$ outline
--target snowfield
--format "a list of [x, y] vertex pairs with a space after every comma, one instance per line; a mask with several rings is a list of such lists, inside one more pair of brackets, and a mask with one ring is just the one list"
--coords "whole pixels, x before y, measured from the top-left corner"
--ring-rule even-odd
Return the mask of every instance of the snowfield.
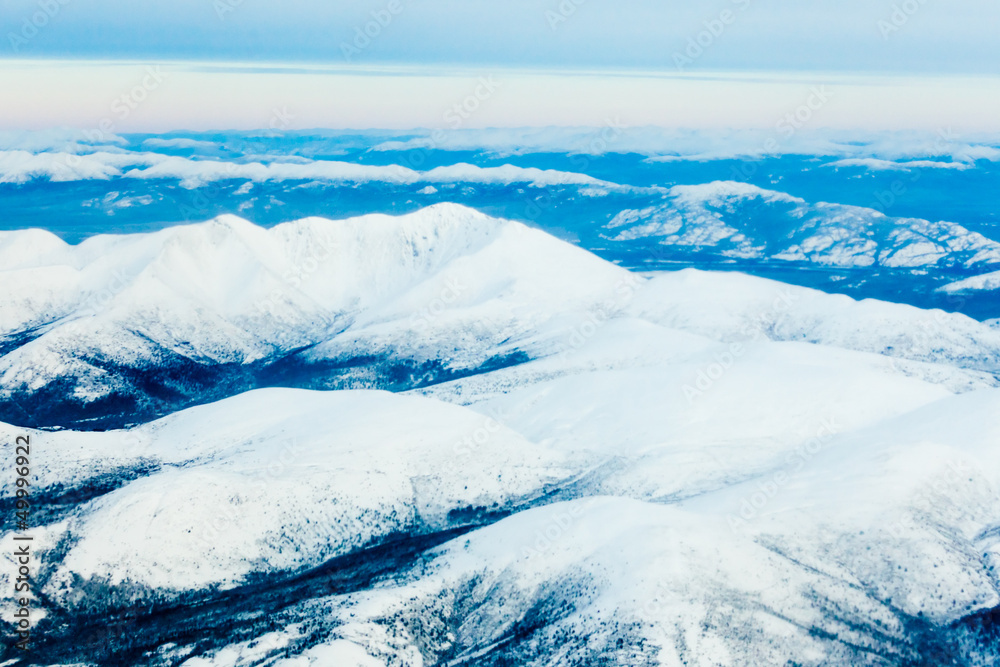
[[947, 284], [939, 289], [943, 292], [960, 294], [981, 291], [993, 291], [1000, 290], [1000, 271], [996, 271]]
[[[73, 581], [98, 578], [111, 587], [136, 588], [134, 603], [144, 595], [167, 596], [214, 587], [232, 587], [254, 572], [299, 571], [398, 533], [432, 532], [459, 523], [450, 514], [476, 515], [508, 509], [532, 500], [567, 475], [557, 454], [537, 447], [498, 423], [486, 421], [473, 411], [424, 398], [397, 396], [384, 392], [308, 392], [300, 390], [273, 389], [247, 393], [213, 405], [194, 408], [124, 434], [111, 432], [103, 438], [82, 438], [73, 433], [34, 434], [38, 462], [36, 493], [44, 495], [51, 487], [86, 487], [103, 470], [155, 465], [155, 470], [81, 506], [63, 538], [75, 542], [45, 590], [51, 601], [72, 597]], [[464, 437], [482, 427], [490, 436], [479, 450], [485, 455], [463, 460], [455, 455]], [[138, 528], [122, 535], [122, 525]]]
[[[73, 247], [40, 230], [0, 234], [0, 258], [5, 264], [0, 326], [0, 420], [28, 426], [120, 427], [258, 387], [409, 389], [551, 355], [573, 347], [577, 333], [628, 317], [725, 342], [758, 339], [801, 341], [882, 354], [900, 360], [900, 372], [959, 373], [989, 384], [1000, 369], [1000, 333], [961, 315], [833, 295], [741, 275], [686, 271], [656, 276], [636, 275], [521, 223], [491, 218], [461, 206], [439, 205], [400, 218], [378, 215], [339, 221], [310, 218], [264, 230], [234, 216], [148, 234], [94, 237]], [[948, 368], [915, 370], [911, 362], [943, 364]]]
[[877, 267], [904, 269], [927, 267], [980, 267], [1000, 264], [1000, 243], [954, 223], [888, 216], [871, 208], [820, 202], [812, 205], [800, 198], [740, 182], [720, 181], [699, 185], [681, 185], [671, 188], [664, 203], [641, 210], [631, 209], [622, 211], [607, 224], [605, 237], [614, 241], [652, 240], [661, 245], [699, 250], [711, 248], [733, 258], [801, 262], [837, 268]]
[[[38, 230], [0, 235], [4, 279], [0, 371], [4, 439], [31, 438], [38, 602], [38, 664], [235, 666], [626, 665], [992, 665], [1000, 655], [1000, 329], [959, 314], [828, 294], [742, 274], [698, 271], [632, 273], [534, 229], [455, 206], [437, 206], [401, 218], [306, 219], [265, 230], [232, 216], [151, 234], [96, 237], [74, 247]], [[14, 470], [1, 467], [0, 504], [14, 507]], [[16, 564], [0, 558], [0, 587], [12, 588]], [[6, 511], [0, 549], [13, 553], [13, 526]]]

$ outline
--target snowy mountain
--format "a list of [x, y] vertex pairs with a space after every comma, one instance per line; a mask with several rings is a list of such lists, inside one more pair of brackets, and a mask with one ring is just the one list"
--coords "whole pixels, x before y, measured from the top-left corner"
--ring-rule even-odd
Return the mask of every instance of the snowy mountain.
[[[103, 664], [247, 665], [297, 656], [300, 664], [454, 664], [589, 664], [596, 655], [615, 664], [774, 664], [793, 659], [802, 664], [913, 664], [930, 654], [945, 664], [987, 664], [998, 655], [988, 625], [1000, 598], [995, 570], [1000, 552], [995, 440], [1000, 390], [988, 389], [955, 396], [931, 382], [893, 377], [869, 354], [839, 352], [824, 360], [824, 347], [767, 342], [770, 358], [740, 360], [702, 403], [689, 404], [675, 384], [686, 371], [663, 360], [638, 369], [578, 371], [462, 408], [425, 398], [356, 391], [259, 390], [120, 433], [30, 432], [40, 467], [35, 495], [50, 520], [35, 536], [46, 565], [43, 575], [48, 659]], [[128, 628], [93, 620], [128, 618], [137, 607], [158, 613]], [[609, 350], [595, 339], [576, 361], [585, 366]], [[381, 568], [373, 586], [369, 568]]]
[[[398, 396], [382, 392], [310, 392], [276, 389], [246, 393], [218, 404], [194, 408], [124, 434], [35, 433], [38, 469], [35, 493], [55, 504], [75, 492], [96, 496], [79, 506], [61, 506], [62, 520], [48, 527], [45, 542], [72, 544], [46, 585], [46, 599], [61, 606], [106, 608], [172, 598], [207, 589], [225, 590], [246, 582], [254, 573], [298, 572], [319, 566], [331, 558], [404, 534], [441, 531], [534, 501], [567, 474], [556, 454], [539, 449], [500, 424], [490, 423], [490, 439], [481, 449], [482, 456], [467, 461], [456, 458], [454, 448], [467, 433], [483, 427], [484, 420], [474, 411], [423, 398]], [[84, 581], [110, 589], [105, 599], [81, 598], [74, 593]], [[120, 488], [94, 492], [98, 479], [116, 478]], [[143, 527], [123, 537], [119, 530], [125, 525]]]
[[[93, 237], [73, 247], [40, 230], [0, 233], [0, 251], [6, 288], [0, 295], [0, 418], [10, 423], [32, 426], [118, 427], [258, 387], [411, 389], [553, 355], [565, 348], [574, 328], [630, 318], [727, 342], [756, 338], [811, 342], [882, 354], [910, 362], [942, 363], [993, 376], [999, 372], [1000, 333], [963, 316], [830, 295], [736, 274], [720, 275], [690, 272], [641, 277], [520, 223], [492, 218], [458, 205], [439, 205], [399, 218], [376, 215], [339, 221], [311, 218], [264, 229], [232, 216], [148, 234]], [[825, 317], [831, 309], [843, 315], [835, 320]]]
[[439, 131], [178, 132], [167, 135], [97, 135], [71, 130], [0, 133], [0, 232], [40, 226], [72, 244], [109, 233], [135, 234], [235, 215], [266, 228], [313, 217], [334, 219], [380, 213], [399, 217], [439, 204], [458, 204], [546, 231], [621, 266], [636, 270], [673, 270], [686, 267], [738, 271], [830, 292], [962, 312], [981, 321], [1000, 317], [997, 301], [981, 291], [947, 292], [938, 288], [999, 268], [1000, 220], [990, 194], [1000, 188], [1000, 148], [995, 137], [959, 137], [951, 133], [867, 133], [802, 130], [768, 151], [769, 131], [697, 132], [626, 127], [613, 118], [602, 128], [539, 128]]
[[673, 187], [662, 204], [638, 210], [630, 209], [617, 214], [607, 225], [606, 239], [621, 242], [650, 240], [674, 250], [685, 249], [691, 252], [711, 252], [735, 259], [809, 263], [820, 266], [841, 268], [880, 267], [892, 269], [941, 268], [959, 267], [968, 269], [1000, 264], [1000, 243], [954, 223], [888, 216], [871, 208], [824, 203], [809, 204], [803, 199], [740, 182], [715, 182], [702, 185]]
[[939, 288], [940, 291], [951, 294], [963, 294], [981, 292], [986, 292], [1000, 290], [1000, 271], [996, 271], [953, 282]]
[[268, 383], [310, 385], [318, 372], [326, 386], [413, 384], [502, 362], [517, 350], [502, 342], [550, 318], [556, 308], [587, 309], [607, 297], [629, 273], [523, 225], [499, 221], [460, 207], [439, 206], [402, 219], [374, 216], [339, 222], [309, 219], [265, 230], [232, 216], [148, 235], [96, 237], [73, 247], [39, 231], [15, 232], [0, 238], [10, 289], [3, 293], [5, 355], [0, 363], [6, 414], [28, 407], [42, 424], [127, 413], [137, 417]]
[[[3, 439], [29, 435], [32, 445], [33, 545], [38, 557], [35, 664], [236, 666], [359, 665], [989, 665], [1000, 659], [1000, 497], [1000, 329], [959, 314], [836, 295], [741, 274], [698, 271], [633, 273], [535, 229], [458, 206], [436, 206], [407, 216], [301, 220], [265, 229], [231, 216], [147, 234], [95, 236], [74, 247], [38, 229], [0, 234]], [[15, 469], [0, 467], [0, 506], [15, 506]], [[12, 511], [4, 511], [3, 550], [14, 551]], [[0, 586], [12, 588], [16, 564], [0, 559]]]

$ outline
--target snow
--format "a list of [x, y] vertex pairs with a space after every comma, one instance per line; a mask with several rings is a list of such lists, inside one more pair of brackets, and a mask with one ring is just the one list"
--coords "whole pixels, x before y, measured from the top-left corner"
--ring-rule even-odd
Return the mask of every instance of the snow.
[[671, 189], [670, 196], [675, 197], [680, 205], [714, 206], [723, 206], [730, 202], [732, 198], [758, 198], [767, 203], [778, 202], [796, 204], [804, 204], [804, 200], [784, 193], [762, 189], [751, 184], [733, 181], [717, 181], [709, 183], [694, 185], [683, 185], [675, 186]]
[[[1000, 421], [981, 422], [982, 415], [1000, 414], [1000, 391], [953, 397], [853, 434], [829, 438], [819, 450], [750, 481], [670, 506], [619, 497], [590, 497], [527, 510], [444, 545], [418, 576], [362, 593], [328, 598], [308, 607], [308, 613], [327, 618], [335, 637], [305, 653], [340, 647], [408, 665], [422, 665], [417, 650], [432, 662], [444, 651], [458, 665], [526, 632], [511, 649], [523, 664], [575, 664], [595, 655], [612, 656], [618, 663], [671, 665], [780, 664], [791, 656], [819, 664], [864, 664], [871, 651], [898, 661], [919, 660], [923, 649], [908, 635], [916, 622], [942, 629], [969, 612], [993, 609], [1000, 601], [1000, 583], [994, 573], [1000, 558], [996, 537], [984, 539], [984, 528], [997, 525], [998, 454], [992, 444], [1000, 434]], [[422, 627], [444, 625], [448, 638], [414, 636], [404, 629], [418, 619]], [[539, 626], [519, 626], [541, 603], [546, 612]]]
[[15, 288], [0, 294], [0, 331], [10, 335], [32, 330], [37, 335], [0, 359], [0, 386], [9, 396], [33, 394], [56, 381], [74, 378], [76, 398], [89, 401], [117, 392], [127, 372], [90, 359], [112, 360], [125, 369], [155, 368], [165, 351], [203, 365], [264, 363], [305, 347], [300, 359], [310, 363], [367, 356], [432, 361], [446, 358], [450, 368], [475, 368], [496, 355], [521, 352], [534, 359], [556, 354], [605, 323], [627, 317], [726, 343], [759, 339], [806, 342], [878, 354], [910, 362], [893, 367], [893, 372], [935, 379], [951, 388], [992, 382], [978, 374], [998, 372], [1000, 333], [963, 316], [873, 301], [862, 302], [734, 273], [720, 274], [691, 270], [640, 277], [520, 223], [495, 219], [458, 205], [438, 205], [398, 218], [376, 215], [340, 221], [309, 218], [264, 229], [230, 214], [202, 224], [169, 228], [152, 234], [93, 237], [74, 247], [38, 230], [0, 234], [0, 257], [8, 261], [5, 279]]
[[[400, 218], [377, 215], [339, 222], [311, 218], [265, 230], [234, 216], [224, 216], [204, 224], [172, 228], [146, 235], [94, 237], [71, 247], [34, 232], [15, 232], [0, 236], [0, 254], [12, 257], [7, 274], [18, 289], [4, 294], [2, 330], [9, 334], [48, 325], [42, 336], [18, 348], [0, 361], [0, 380], [7, 388], [43, 386], [46, 368], [65, 378], [79, 358], [96, 350], [104, 357], [151, 362], [156, 345], [193, 359], [215, 363], [248, 363], [292, 349], [338, 339], [347, 346], [360, 335], [374, 345], [372, 334], [394, 321], [392, 341], [411, 338], [405, 332], [425, 330], [424, 344], [447, 345], [448, 328], [491, 317], [520, 331], [550, 317], [554, 308], [583, 308], [610, 297], [629, 273], [525, 225], [497, 220], [458, 206], [440, 205]], [[26, 244], [45, 245], [45, 253], [21, 254]], [[322, 356], [323, 346], [311, 354]]]
[[[403, 392], [258, 389], [187, 409], [133, 428], [98, 432], [38, 431], [0, 424], [0, 436], [31, 435], [35, 499], [50, 504], [69, 491], [87, 498], [34, 531], [48, 568], [44, 603], [72, 616], [87, 599], [125, 607], [152, 602], [196, 602], [255, 580], [275, 583], [394, 538], [471, 528], [365, 590], [291, 601], [273, 627], [187, 659], [191, 667], [251, 665], [389, 665], [461, 664], [493, 659], [528, 665], [586, 664], [597, 654], [622, 664], [863, 664], [875, 654], [901, 663], [918, 661], [925, 641], [959, 641], [963, 617], [1000, 606], [1000, 387], [1000, 329], [958, 314], [833, 295], [740, 274], [687, 270], [636, 275], [536, 230], [456, 206], [436, 206], [404, 217], [372, 216], [341, 221], [309, 218], [265, 230], [234, 216], [144, 235], [95, 237], [75, 247], [37, 230], [0, 235], [0, 253], [17, 296], [3, 295], [3, 332], [42, 331], [4, 357], [0, 378], [9, 393], [73, 376], [84, 399], [114, 387], [113, 368], [89, 363], [92, 351], [155, 374], [158, 348], [172, 349], [208, 365], [273, 359], [306, 344], [313, 360], [388, 352], [460, 366], [514, 350], [526, 352], [522, 362]], [[715, 186], [691, 196], [726, 206], [728, 186]], [[0, 496], [12, 498], [14, 470], [0, 467]], [[14, 563], [0, 559], [0, 587], [10, 587]]]
[[[767, 326], [773, 337], [748, 335], [742, 308], [761, 316], [773, 304], [832, 300], [820, 293], [743, 276], [745, 290], [720, 289], [717, 282], [733, 276], [686, 271], [656, 277], [622, 306], [623, 312], [646, 313], [654, 306], [664, 321], [657, 323], [624, 315], [584, 330], [577, 323], [561, 352], [524, 365], [454, 381], [421, 392], [427, 396], [468, 405], [466, 409], [435, 400], [373, 392], [306, 392], [295, 390], [261, 390], [186, 411], [128, 432], [38, 434], [38, 487], [87, 482], [88, 476], [152, 461], [159, 469], [85, 505], [67, 529], [74, 542], [49, 585], [52, 597], [66, 596], [75, 577], [105, 581], [110, 585], [148, 587], [167, 595], [214, 586], [234, 587], [255, 571], [295, 572], [398, 532], [447, 527], [449, 511], [466, 507], [503, 507], [537, 496], [554, 483], [604, 468], [589, 492], [662, 500], [697, 495], [732, 486], [788, 460], [826, 429], [828, 438], [841, 437], [947, 399], [952, 394], [939, 383], [906, 376], [878, 354], [780, 340], [799, 338], [793, 321]], [[878, 332], [892, 337], [923, 313], [915, 308], [838, 299], [844, 308], [859, 311], [846, 317], [823, 302], [816, 309], [865, 340], [865, 306], [876, 306]], [[793, 314], [812, 324], [819, 337], [839, 342], [836, 328], [815, 327], [808, 308]], [[146, 526], [122, 537], [120, 525]], [[123, 455], [118, 451], [125, 438], [136, 445]], [[944, 316], [953, 326], [965, 323], [959, 316]], [[222, 229], [240, 229], [241, 224], [230, 220]], [[886, 312], [903, 322], [893, 326]]]
[[385, 663], [368, 655], [366, 651], [357, 644], [344, 640], [335, 640], [335, 641], [309, 649], [300, 656], [295, 658], [280, 660], [275, 663], [275, 667], [305, 667], [331, 665], [339, 667], [385, 667]]
[[[859, 523], [835, 536], [839, 553], [820, 552], [819, 558], [800, 546], [814, 535], [778, 535], [763, 529], [756, 534], [732, 529], [719, 514], [619, 498], [595, 497], [528, 510], [445, 545], [417, 580], [354, 595], [329, 598], [309, 610], [328, 619], [335, 638], [308, 651], [306, 657], [321, 650], [362, 647], [368, 657], [381, 656], [392, 665], [460, 664], [502, 646], [520, 664], [585, 664], [597, 654], [618, 664], [697, 665], [781, 664], [789, 659], [829, 664], [864, 664], [872, 651], [897, 661], [920, 659], [922, 647], [911, 644], [908, 634], [917, 618], [945, 624], [957, 614], [997, 603], [996, 580], [984, 574], [967, 537], [935, 534], [924, 521], [899, 531], [885, 554], [889, 532], [876, 523]], [[935, 591], [944, 581], [956, 599], [913, 596], [914, 589]], [[447, 628], [446, 637], [411, 635], [406, 627]], [[530, 624], [542, 603], [540, 624]], [[869, 578], [881, 564], [878, 583]], [[463, 599], [476, 601], [466, 612]], [[950, 547], [935, 553], [931, 544]]]
[[938, 289], [948, 293], [969, 293], [981, 291], [990, 291], [1000, 289], [1000, 271], [989, 273], [972, 277], [967, 279], [950, 283]]
[[665, 203], [639, 210], [629, 209], [621, 212], [606, 224], [607, 238], [616, 241], [652, 239], [663, 245], [700, 248], [717, 247], [725, 256], [803, 262], [842, 268], [880, 266], [895, 268], [958, 266], [969, 268], [1000, 263], [1000, 243], [954, 223], [907, 218], [891, 218], [873, 209], [820, 202], [813, 204], [789, 195], [738, 182], [721, 181], [693, 186], [674, 186], [667, 194]]
[[[36, 495], [56, 486], [84, 484], [107, 470], [155, 462], [157, 470], [80, 507], [65, 531], [74, 544], [47, 585], [48, 594], [61, 599], [79, 577], [139, 591], [155, 589], [161, 597], [214, 586], [233, 587], [255, 572], [296, 572], [398, 533], [439, 530], [451, 525], [450, 512], [474, 507], [492, 511], [508, 508], [535, 496], [567, 474], [556, 454], [467, 409], [421, 398], [378, 392], [313, 392], [268, 388], [185, 411], [129, 432], [32, 434]], [[469, 437], [474, 438], [475, 456], [458, 456]], [[13, 494], [13, 480], [4, 473], [4, 495]], [[136, 527], [123, 535], [121, 526]]]
[[889, 357], [944, 364], [996, 373], [1000, 360], [1000, 348], [992, 330], [967, 316], [868, 299], [861, 301], [751, 276], [686, 269], [681, 271], [657, 273], [638, 294], [630, 312], [653, 322], [727, 342], [737, 342], [762, 339], [806, 342], [885, 355]]

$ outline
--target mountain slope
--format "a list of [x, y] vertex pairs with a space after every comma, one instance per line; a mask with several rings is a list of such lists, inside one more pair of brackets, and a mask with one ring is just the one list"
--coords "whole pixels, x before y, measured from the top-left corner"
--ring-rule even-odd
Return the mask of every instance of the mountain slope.
[[[518, 224], [496, 220], [461, 207], [439, 206], [399, 219], [375, 216], [340, 222], [309, 219], [264, 230], [232, 216], [148, 235], [92, 238], [78, 246], [62, 246], [39, 232], [12, 233], [0, 241], [11, 261], [5, 277], [3, 328], [7, 353], [0, 363], [5, 418], [16, 423], [67, 424], [106, 416], [120, 424], [124, 413], [140, 420], [194, 402], [219, 398], [257, 385], [265, 367], [297, 352], [362, 327], [371, 328], [389, 320], [429, 348], [416, 360], [397, 353], [363, 383], [418, 382], [423, 373], [450, 373], [451, 368], [420, 368], [421, 363], [450, 356], [451, 367], [476, 366], [490, 360], [481, 356], [499, 340], [549, 317], [549, 310], [557, 304], [587, 306], [629, 274], [574, 247]], [[442, 346], [452, 347], [444, 332], [420, 336], [444, 306], [464, 308], [463, 322], [497, 320], [483, 341], [465, 357], [442, 354]], [[342, 366], [347, 383], [355, 382], [352, 369], [360, 367], [363, 375], [386, 353], [378, 341], [367, 338], [322, 357]], [[274, 371], [280, 378], [292, 374], [287, 363]], [[21, 247], [41, 244], [33, 255], [21, 251]], [[507, 258], [521, 256], [521, 262], [506, 267]], [[552, 263], [537, 261], [544, 254]]]
[[[88, 618], [114, 622], [138, 603], [182, 624], [143, 622], [141, 632], [104, 633], [106, 650], [142, 642], [147, 658], [123, 663], [106, 654], [94, 664], [154, 664], [150, 654], [179, 655], [166, 664], [247, 665], [296, 655], [301, 664], [326, 664], [324, 657], [355, 655], [360, 664], [464, 664], [587, 665], [597, 660], [629, 665], [800, 664], [991, 664], [1000, 645], [989, 633], [989, 618], [1000, 605], [997, 436], [1000, 393], [989, 390], [933, 400], [910, 411], [871, 405], [868, 422], [799, 442], [771, 466], [742, 479], [720, 474], [723, 458], [701, 457], [675, 503], [634, 484], [603, 498], [568, 474], [580, 463], [498, 425], [479, 443], [474, 433], [487, 427], [472, 412], [432, 401], [370, 392], [319, 393], [266, 390], [190, 410], [125, 434], [32, 433], [43, 469], [38, 491], [94, 470], [93, 460], [120, 458], [123, 437], [145, 444], [136, 451], [163, 466], [73, 509], [36, 534], [46, 603], [41, 616], [70, 627], [47, 624], [41, 649], [54, 659], [71, 646], [89, 646]], [[513, 508], [524, 510], [461, 536], [385, 572], [377, 583], [330, 594], [320, 578], [324, 559], [348, 568], [335, 554], [366, 549], [396, 532], [417, 534], [463, 524], [472, 515], [454, 511], [470, 504], [496, 503], [496, 515], [480, 514], [477, 521], [494, 521]], [[631, 416], [602, 400], [621, 435], [611, 447], [626, 453], [642, 433]], [[233, 594], [225, 632], [184, 635], [183, 625], [218, 621], [203, 614]], [[724, 439], [758, 451], [769, 445], [733, 420]], [[257, 606], [283, 591], [297, 591], [272, 617], [261, 617]], [[513, 418], [534, 428], [541, 440], [566, 441], [559, 426]], [[749, 389], [737, 395], [749, 412], [773, 401]], [[651, 476], [671, 476], [671, 467], [650, 471], [646, 460], [634, 459], [626, 464]], [[570, 493], [551, 505], [536, 490], [559, 486]], [[548, 389], [549, 401], [575, 402], [567, 385]], [[794, 384], [810, 400], [826, 400], [813, 384]], [[315, 572], [312, 587], [302, 587], [292, 575]], [[392, 564], [392, 551], [359, 551]], [[691, 445], [709, 448], [718, 436], [707, 433]], [[707, 476], [726, 481], [706, 490], [697, 480]], [[667, 432], [664, 449], [683, 443]], [[632, 383], [633, 398], [646, 388]]]
[[[577, 333], [625, 316], [727, 342], [757, 338], [806, 341], [883, 354], [906, 361], [939, 363], [996, 375], [1000, 333], [965, 317], [872, 301], [860, 302], [736, 274], [718, 275], [689, 272], [641, 277], [519, 223], [495, 219], [462, 207], [440, 205], [400, 218], [370, 216], [342, 221], [310, 218], [265, 230], [232, 216], [151, 234], [94, 237], [74, 247], [36, 230], [0, 235], [0, 255], [6, 262], [0, 324], [0, 418], [10, 423], [37, 426], [119, 427], [257, 387], [410, 389], [511, 366], [571, 348]], [[755, 314], [733, 318], [743, 299]], [[829, 307], [843, 314], [837, 321], [823, 317]], [[856, 321], [851, 329], [835, 322]]]
[[[265, 230], [233, 218], [147, 235], [96, 238], [73, 248], [32, 231], [4, 239], [17, 291], [7, 298], [2, 382], [8, 414], [38, 404], [78, 410], [86, 424], [143, 421], [124, 430], [27, 430], [23, 421], [0, 425], [0, 436], [32, 438], [32, 541], [37, 559], [37, 661], [43, 664], [221, 666], [268, 664], [454, 665], [731, 664], [989, 665], [998, 658], [1000, 461], [994, 446], [1000, 434], [1000, 330], [964, 316], [833, 295], [740, 274], [692, 270], [635, 275], [535, 230], [452, 206], [400, 219], [306, 220]], [[0, 468], [0, 506], [13, 508], [15, 468]], [[91, 299], [92, 285], [122, 275], [106, 302]], [[0, 546], [13, 551], [12, 511], [6, 511]], [[0, 586], [12, 586], [17, 573], [10, 559], [0, 562]], [[260, 386], [267, 383], [345, 389], [323, 392]], [[170, 394], [171, 373], [190, 390]], [[352, 383], [396, 392], [352, 389]]]
[[940, 291], [952, 294], [961, 294], [993, 291], [1000, 290], [1000, 271], [995, 271], [947, 284], [939, 289]]
[[1000, 243], [954, 223], [888, 216], [874, 209], [830, 203], [809, 204], [804, 199], [738, 182], [720, 181], [701, 185], [672, 187], [663, 204], [639, 210], [623, 210], [606, 225], [605, 239], [620, 242], [652, 241], [675, 252], [708, 252], [724, 258], [778, 262], [803, 262], [818, 266], [840, 268], [876, 267], [890, 269], [958, 268], [969, 269], [1000, 264]]

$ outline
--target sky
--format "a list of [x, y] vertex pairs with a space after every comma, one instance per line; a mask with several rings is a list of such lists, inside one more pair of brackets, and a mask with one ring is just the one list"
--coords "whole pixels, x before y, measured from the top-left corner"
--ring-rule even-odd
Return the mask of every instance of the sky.
[[[714, 69], [995, 73], [1000, 63], [1000, 40], [996, 40], [996, 26], [1000, 24], [1000, 3], [991, 0], [358, 0], [80, 0], [1, 0], [0, 29], [9, 56], [66, 58], [318, 62], [402, 63], [548, 67], [661, 69], [674, 67], [674, 53], [683, 53], [689, 39], [718, 24], [724, 11], [734, 15], [691, 68]], [[53, 15], [27, 43], [10, 42], [39, 11]], [[358, 54], [346, 50], [369, 22], [382, 20], [378, 32]]]
[[[448, 127], [454, 124], [454, 105], [476, 106], [475, 113], [460, 117], [462, 126], [602, 124], [617, 114], [636, 124], [767, 127], [809, 102], [816, 86], [833, 86], [832, 100], [810, 114], [810, 121], [832, 127], [932, 128], [951, 124], [971, 130], [996, 131], [997, 127], [1000, 5], [996, 0], [455, 0], [356, 0], [349, 2], [301, 0], [0, 0], [0, 129], [93, 125], [109, 119], [122, 131], [262, 127], [288, 107], [286, 125], [306, 127]], [[503, 82], [482, 87], [481, 80]]]

